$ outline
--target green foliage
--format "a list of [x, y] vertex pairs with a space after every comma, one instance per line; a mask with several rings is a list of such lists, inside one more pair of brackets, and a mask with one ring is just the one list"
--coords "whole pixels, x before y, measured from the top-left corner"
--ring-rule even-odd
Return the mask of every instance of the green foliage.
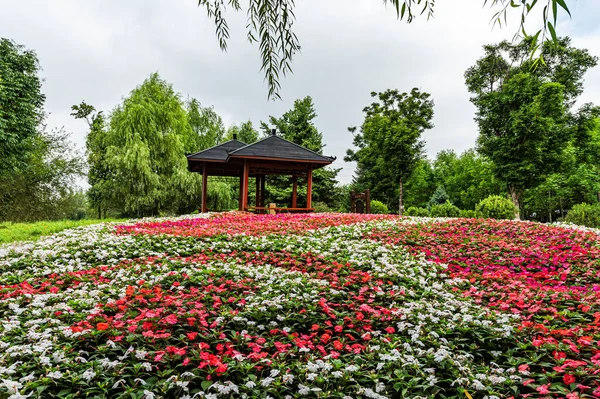
[[600, 204], [591, 204], [584, 203], [573, 206], [567, 214], [565, 221], [569, 223], [573, 223], [579, 225], [595, 228], [600, 228]]
[[514, 219], [518, 211], [512, 201], [504, 197], [496, 195], [492, 195], [479, 202], [476, 207], [476, 211], [484, 218], [502, 219]]
[[237, 137], [237, 140], [247, 144], [250, 144], [258, 141], [259, 133], [254, 128], [251, 121], [249, 120], [239, 125], [234, 125], [229, 128], [226, 135], [225, 140], [229, 140], [233, 139], [234, 133]]
[[479, 126], [478, 150], [493, 162], [493, 173], [500, 181], [505, 181], [514, 204], [520, 208], [523, 192], [538, 185], [548, 175], [559, 167], [561, 155], [573, 132], [571, 127], [570, 108], [583, 89], [583, 75], [590, 68], [596, 65], [597, 59], [589, 55], [587, 51], [571, 47], [569, 38], [545, 43], [539, 51], [546, 63], [533, 68], [534, 61], [529, 57], [530, 43], [512, 44], [505, 42], [495, 45], [484, 46], [486, 55], [465, 73], [467, 89], [474, 95], [471, 100], [477, 108], [476, 120]]
[[[292, 72], [291, 65], [294, 57], [301, 47], [297, 36], [292, 28], [296, 21], [294, 10], [295, 6], [294, 0], [267, 1], [263, 0], [251, 0], [246, 11], [248, 21], [247, 26], [247, 38], [252, 43], [258, 43], [262, 62], [261, 71], [265, 72], [265, 79], [268, 85], [268, 95], [270, 99], [280, 98], [280, 77]], [[519, 2], [504, 0], [483, 0], [484, 5], [489, 4], [495, 11], [492, 20], [494, 24], [502, 25], [502, 21], [507, 21], [507, 10], [521, 9], [520, 25], [517, 34], [522, 34], [529, 39], [528, 54], [533, 55], [540, 45], [544, 44], [547, 38], [551, 38], [554, 42], [558, 41], [556, 34], [556, 24], [559, 10], [571, 14], [564, 0], [549, 0], [542, 12], [542, 27], [534, 34], [530, 36], [525, 33], [525, 21], [538, 0], [523, 0]], [[208, 17], [215, 23], [217, 39], [222, 50], [227, 50], [227, 42], [230, 36], [230, 29], [225, 17], [226, 3], [235, 11], [241, 11], [242, 7], [239, 0], [198, 0], [198, 5], [206, 9]], [[435, 0], [384, 0], [384, 4], [391, 4], [399, 20], [405, 20], [410, 24], [418, 15], [426, 14], [428, 19], [434, 15]]]
[[[322, 134], [314, 124], [314, 120], [317, 116], [312, 98], [308, 96], [294, 101], [294, 107], [279, 118], [269, 116], [269, 123], [261, 122], [261, 129], [264, 137], [270, 134], [273, 125], [283, 138], [322, 155], [324, 146]], [[329, 207], [335, 207], [338, 200], [337, 182], [336, 177], [341, 169], [326, 167], [313, 171], [313, 201], [326, 203]], [[267, 176], [266, 203], [271, 202], [291, 205], [292, 189], [292, 181], [290, 176]], [[298, 205], [305, 204], [306, 192], [306, 179], [301, 177], [298, 181]]]
[[54, 234], [67, 229], [106, 222], [126, 221], [123, 219], [111, 219], [107, 220], [85, 219], [80, 220], [41, 221], [32, 223], [16, 223], [8, 222], [0, 223], [0, 244], [6, 244], [19, 241], [35, 241], [41, 237]]
[[448, 201], [446, 203], [440, 204], [435, 204], [431, 206], [429, 212], [431, 217], [460, 217], [460, 209]]
[[[399, 214], [403, 211], [403, 182], [407, 180], [423, 155], [424, 141], [420, 138], [424, 131], [433, 127], [432, 121], [433, 115], [433, 103], [428, 93], [423, 93], [415, 88], [409, 93], [401, 93], [397, 90], [390, 90], [380, 93], [371, 93], [371, 97], [376, 97], [377, 101], [364, 108], [365, 118], [359, 133], [354, 135], [353, 144], [359, 149], [355, 150], [348, 149], [345, 161], [357, 161], [357, 176], [356, 181], [358, 185], [370, 187], [373, 196], [384, 199], [388, 206], [395, 202], [393, 198], [399, 188]], [[349, 128], [350, 132], [355, 133], [356, 128]]]
[[405, 214], [407, 216], [424, 217], [428, 217], [429, 215], [429, 211], [427, 208], [410, 206], [406, 211]]
[[0, 38], [0, 180], [8, 179], [10, 175], [26, 169], [31, 157], [37, 155], [36, 150], [40, 124], [43, 118], [43, 105], [46, 97], [41, 93], [41, 82], [38, 76], [39, 65], [37, 57], [34, 51], [28, 50], [8, 39]]
[[434, 180], [434, 170], [429, 160], [422, 158], [417, 163], [412, 173], [404, 186], [405, 195], [404, 196], [405, 206], [410, 207], [427, 207], [428, 202], [436, 188]]
[[428, 202], [428, 206], [430, 207], [434, 205], [443, 204], [449, 201], [449, 198], [443, 186], [438, 186]]
[[186, 129], [182, 130], [184, 145], [185, 153], [193, 153], [218, 145], [224, 141], [225, 133], [225, 128], [221, 117], [216, 113], [212, 107], [203, 107], [197, 99], [193, 98], [186, 102], [185, 106], [187, 113], [187, 121], [191, 130]]
[[389, 214], [389, 210], [387, 206], [382, 202], [377, 200], [371, 200], [370, 205], [370, 210], [371, 214]]
[[317, 213], [325, 213], [333, 211], [324, 203], [322, 202], [317, 202], [313, 204], [314, 212]]
[[478, 218], [482, 217], [480, 213], [474, 210], [460, 210], [459, 217], [462, 218]]
[[199, 194], [200, 176], [187, 173], [187, 162], [184, 155], [185, 147], [196, 140], [197, 131], [191, 129], [186, 111], [182, 102], [171, 86], [154, 73], [124, 99], [123, 104], [115, 108], [111, 116], [109, 129], [106, 133], [106, 162], [113, 175], [106, 188], [111, 195], [113, 203], [118, 204], [125, 215], [146, 216], [176, 212], [182, 203]]
[[207, 206], [210, 211], [218, 211], [229, 210], [237, 208], [237, 195], [231, 185], [225, 182], [215, 181], [211, 181], [209, 176], [207, 195]]

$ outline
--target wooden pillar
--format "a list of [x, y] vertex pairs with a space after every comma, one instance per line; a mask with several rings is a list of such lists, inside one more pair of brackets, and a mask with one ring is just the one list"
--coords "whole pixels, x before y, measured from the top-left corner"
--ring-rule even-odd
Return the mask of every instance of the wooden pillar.
[[307, 173], [307, 202], [306, 207], [308, 208], [312, 208], [312, 165], [309, 165]]
[[260, 184], [261, 176], [257, 174], [255, 178], [256, 187], [255, 200], [255, 207], [259, 207], [260, 201], [260, 194], [261, 196], [260, 189]]
[[246, 210], [248, 206], [248, 189], [249, 171], [249, 167], [248, 163], [245, 159], [244, 162], [243, 176], [242, 203], [242, 210]]
[[208, 208], [207, 207], [207, 180], [208, 176], [207, 165], [205, 161], [203, 165], [202, 182], [202, 197], [201, 212], [203, 213], [207, 212]]
[[297, 206], [297, 175], [293, 175], [292, 180], [293, 184], [292, 199], [292, 208], [296, 208]]
[[260, 206], [263, 207], [265, 206], [265, 196], [266, 190], [265, 192], [266, 179], [266, 175], [261, 175], [261, 191]]
[[369, 214], [371, 213], [370, 202], [370, 191], [371, 190], [367, 189], [365, 191], [365, 197], [366, 213]]
[[239, 191], [238, 206], [238, 210], [241, 211], [243, 210], [243, 194], [244, 188], [243, 190], [244, 173], [244, 169], [242, 169], [240, 173], [239, 186]]

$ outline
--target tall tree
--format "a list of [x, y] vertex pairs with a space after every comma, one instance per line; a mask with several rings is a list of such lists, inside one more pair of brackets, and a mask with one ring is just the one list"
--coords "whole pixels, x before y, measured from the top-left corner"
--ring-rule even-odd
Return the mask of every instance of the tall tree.
[[86, 137], [86, 151], [88, 167], [87, 179], [90, 186], [87, 193], [89, 203], [92, 209], [96, 210], [98, 218], [106, 217], [108, 211], [111, 206], [111, 179], [114, 178], [113, 170], [110, 168], [106, 159], [107, 144], [106, 121], [102, 111], [97, 112], [94, 106], [82, 102], [78, 105], [73, 105], [71, 115], [77, 119], [81, 119], [85, 120], [90, 130]]
[[[268, 86], [269, 98], [279, 98], [280, 83], [278, 78], [292, 72], [291, 66], [294, 56], [300, 49], [300, 43], [293, 29], [295, 18], [295, 0], [250, 0], [246, 11], [248, 15], [247, 36], [251, 43], [259, 42], [262, 61], [262, 66]], [[560, 11], [570, 14], [567, 4], [568, 0], [547, 0], [541, 14], [541, 28], [531, 36], [530, 53], [534, 53], [539, 43], [543, 44], [549, 36], [556, 42], [556, 28], [557, 18]], [[198, 0], [198, 5], [206, 9], [208, 17], [214, 20], [219, 44], [222, 50], [226, 50], [230, 33], [225, 14], [227, 4], [236, 11], [241, 11], [242, 7], [239, 0]], [[525, 32], [525, 22], [532, 10], [541, 8], [537, 0], [483, 0], [483, 5], [490, 5], [495, 11], [492, 20], [494, 24], [500, 25], [507, 20], [508, 10], [519, 9], [521, 14], [518, 34]], [[435, 8], [435, 0], [383, 0], [385, 5], [390, 4], [395, 12], [398, 19], [411, 22], [419, 15], [426, 14], [428, 19], [433, 16]]]
[[[269, 134], [273, 127], [277, 130], [281, 137], [323, 155], [324, 146], [323, 136], [314, 123], [317, 114], [311, 96], [305, 98], [296, 100], [292, 109], [283, 114], [279, 119], [270, 115], [268, 123], [261, 122], [261, 129], [264, 137]], [[326, 167], [313, 171], [313, 202], [322, 202], [330, 206], [336, 203], [336, 178], [340, 169]], [[285, 203], [290, 201], [292, 185], [291, 180], [288, 176], [273, 176], [268, 179], [267, 197], [276, 202]], [[306, 194], [304, 186], [299, 191], [301, 199]]]
[[38, 73], [40, 66], [35, 52], [4, 38], [0, 38], [0, 178], [7, 178], [9, 174], [19, 171], [26, 167], [32, 154], [36, 153], [36, 145], [38, 144], [39, 128], [43, 119], [43, 105], [46, 97], [41, 93], [41, 83]]
[[46, 97], [41, 93], [41, 81], [38, 75], [39, 65], [36, 53], [7, 39], [0, 39], [0, 221], [30, 221], [54, 219], [64, 217], [69, 214], [66, 198], [73, 196], [76, 178], [82, 174], [84, 170], [81, 160], [68, 139], [68, 134], [61, 130], [47, 130], [44, 123], [43, 105]]
[[198, 177], [187, 172], [187, 164], [185, 156], [185, 144], [191, 142], [190, 138], [193, 134], [184, 105], [179, 96], [173, 89], [171, 85], [154, 73], [139, 86], [112, 112], [109, 128], [106, 135], [106, 160], [114, 175], [110, 181], [110, 191], [115, 199], [120, 200], [124, 214], [135, 216], [157, 215], [164, 212], [174, 212], [185, 197], [193, 195], [198, 192]]
[[223, 142], [226, 133], [224, 124], [222, 118], [214, 111], [213, 107], [203, 107], [197, 99], [193, 98], [186, 102], [187, 117], [188, 123], [191, 128], [191, 133], [184, 135], [184, 146], [186, 153], [190, 153], [197, 152], [202, 150], [219, 144]]
[[541, 183], [542, 179], [559, 167], [561, 154], [568, 142], [572, 132], [569, 114], [572, 105], [581, 93], [583, 75], [590, 68], [596, 65], [597, 59], [589, 55], [587, 51], [573, 48], [568, 37], [554, 42], [548, 42], [540, 49], [546, 63], [533, 68], [533, 60], [528, 56], [530, 44], [526, 43], [515, 45], [507, 42], [485, 46], [485, 56], [465, 73], [467, 88], [474, 96], [470, 99], [477, 108], [476, 120], [479, 126], [478, 149], [480, 153], [492, 160], [494, 173], [498, 179], [506, 182], [508, 191], [515, 205], [519, 208], [524, 191]]
[[348, 150], [346, 160], [357, 162], [359, 173], [365, 173], [375, 180], [385, 180], [396, 183], [399, 191], [398, 202], [399, 215], [403, 214], [403, 184], [409, 178], [417, 163], [423, 156], [424, 142], [421, 137], [424, 131], [433, 127], [433, 102], [428, 94], [415, 88], [409, 93], [401, 93], [397, 90], [388, 90], [380, 93], [372, 92], [371, 97], [377, 97], [377, 101], [364, 108], [365, 119], [361, 127], [361, 132], [355, 135], [354, 143], [358, 150]]

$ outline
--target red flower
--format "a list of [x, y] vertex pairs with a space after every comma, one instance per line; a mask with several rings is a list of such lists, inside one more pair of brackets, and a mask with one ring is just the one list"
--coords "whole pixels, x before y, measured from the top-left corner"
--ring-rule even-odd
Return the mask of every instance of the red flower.
[[215, 371], [218, 373], [223, 373], [227, 371], [228, 367], [228, 365], [226, 364], [220, 364], [216, 369]]
[[395, 333], [395, 329], [392, 327], [389, 327], [385, 328], [385, 330], [388, 334], [392, 334]]
[[338, 351], [343, 349], [343, 343], [341, 341], [337, 340], [333, 342], [333, 345], [336, 350], [338, 350]]
[[97, 330], [102, 331], [106, 330], [110, 327], [108, 323], [102, 322], [96, 324], [98, 325], [96, 326]]
[[198, 334], [197, 332], [190, 332], [186, 334], [188, 339], [191, 340], [195, 340]]
[[569, 374], [565, 374], [563, 377], [563, 382], [568, 385], [573, 383], [577, 380], [576, 379], [573, 375]]
[[550, 385], [551, 384], [547, 384], [537, 387], [536, 389], [541, 395], [545, 395], [550, 393], [550, 391], [548, 389], [548, 388]]

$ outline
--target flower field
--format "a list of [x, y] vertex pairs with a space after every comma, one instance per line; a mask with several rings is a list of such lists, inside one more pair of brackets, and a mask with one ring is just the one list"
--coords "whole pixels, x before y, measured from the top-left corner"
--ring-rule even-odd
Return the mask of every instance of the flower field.
[[557, 397], [570, 398], [600, 397], [600, 242], [599, 232], [521, 222], [483, 220], [398, 218], [393, 216], [324, 214], [302, 215], [252, 215], [234, 213], [216, 216], [147, 221], [118, 225], [98, 225], [69, 230], [36, 242], [0, 246], [0, 382], [0, 398], [44, 397], [177, 398], [460, 398]]

